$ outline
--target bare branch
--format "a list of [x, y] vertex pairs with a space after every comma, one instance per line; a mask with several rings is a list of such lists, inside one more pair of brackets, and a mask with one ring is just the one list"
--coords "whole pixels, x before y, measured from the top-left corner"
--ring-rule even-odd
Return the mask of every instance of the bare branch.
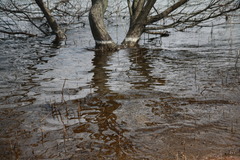
[[151, 24], [160, 20], [164, 18], [165, 17], [166, 17], [172, 12], [184, 4], [190, 0], [181, 0], [171, 6], [161, 13], [154, 16], [149, 17], [148, 20], [147, 24]]
[[0, 31], [2, 33], [14, 35], [26, 35], [30, 37], [34, 37], [37, 36], [37, 35], [25, 32], [16, 32], [12, 31], [12, 32], [1, 30]]
[[[184, 7], [179, 11], [174, 13], [175, 14], [169, 14], [165, 17], [164, 18], [168, 23], [155, 26], [152, 25], [145, 28], [146, 31], [153, 30], [158, 30], [170, 28], [180, 28], [177, 30], [182, 30], [196, 26], [200, 26], [199, 24], [210, 20], [221, 16], [225, 16], [227, 14], [231, 12], [233, 12], [239, 9], [239, 6], [235, 4], [236, 2], [235, 0], [221, 1], [216, 0], [212, 0], [211, 2], [204, 7], [202, 6], [204, 5], [189, 4]], [[195, 9], [190, 9], [190, 8], [194, 8]]]
[[134, 16], [133, 15], [133, 10], [132, 9], [130, 0], [127, 0], [129, 12], [130, 13], [130, 17]]
[[60, 28], [55, 19], [52, 15], [50, 11], [46, 6], [42, 0], [35, 0], [35, 1], [43, 13], [45, 17], [47, 20], [47, 21], [55, 35], [56, 35], [56, 39], [54, 40], [59, 41], [65, 37], [63, 32]]

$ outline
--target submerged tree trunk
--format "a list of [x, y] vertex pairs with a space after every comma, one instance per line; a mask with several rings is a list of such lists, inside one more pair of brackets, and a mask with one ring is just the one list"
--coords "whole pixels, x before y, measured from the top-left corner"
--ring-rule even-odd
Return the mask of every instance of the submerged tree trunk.
[[89, 16], [89, 20], [92, 33], [93, 36], [96, 44], [96, 49], [105, 50], [115, 50], [117, 49], [117, 45], [114, 43], [112, 39], [108, 33], [104, 24], [104, 14], [107, 8], [108, 4], [108, 0], [92, 0], [92, 6], [90, 10]]
[[[127, 47], [133, 47], [137, 45], [140, 38], [144, 31], [145, 27], [147, 24], [147, 18], [149, 14], [149, 13], [156, 2], [156, 0], [147, 1], [145, 0], [134, 0], [132, 4], [132, 5], [129, 5], [130, 17], [130, 26], [128, 31], [126, 37], [122, 43], [122, 45], [126, 46]], [[130, 4], [130, 0], [129, 3]]]
[[35, 1], [43, 13], [45, 17], [47, 20], [47, 21], [53, 32], [56, 36], [55, 41], [54, 39], [54, 43], [58, 43], [62, 40], [63, 40], [65, 36], [63, 31], [61, 29], [56, 21], [52, 15], [50, 11], [46, 6], [42, 0], [35, 0]]
[[144, 27], [145, 27], [144, 21], [140, 21], [136, 23], [132, 25], [131, 25], [123, 42], [122, 43], [123, 46], [126, 47], [133, 47], [137, 46], [141, 36], [144, 31]]
[[179, 0], [162, 12], [161, 13], [157, 13], [157, 15], [153, 16], [149, 16], [149, 14], [152, 8], [154, 8], [154, 4], [155, 4], [157, 0], [148, 0], [150, 1], [142, 0], [133, 0], [132, 5], [130, 1], [131, 0], [128, 0], [128, 6], [130, 14], [130, 26], [127, 34], [126, 37], [122, 43], [122, 45], [126, 46], [127, 47], [132, 47], [138, 45], [138, 42], [141, 36], [146, 30], [146, 26], [154, 23], [155, 22], [159, 21], [164, 18], [166, 17], [172, 12], [181, 6], [189, 1], [190, 0]]
[[[188, 7], [187, 4], [190, 0], [175, 0], [169, 3], [169, 6], [163, 7], [165, 9], [158, 9], [154, 7], [157, 0], [127, 0], [128, 7], [130, 15], [130, 25], [127, 33], [125, 38], [122, 43], [122, 47], [124, 48], [137, 46], [142, 34], [145, 32], [153, 34], [162, 34], [162, 32], [150, 32], [153, 31], [161, 31], [162, 29], [173, 28], [183, 25], [186, 28], [198, 25], [200, 23], [208, 20], [214, 18], [221, 16], [239, 9], [239, 5], [238, 0], [227, 0], [223, 1], [213, 0], [210, 3], [206, 0], [204, 6], [196, 7], [196, 11], [189, 12], [189, 7], [192, 7], [190, 3]], [[92, 6], [90, 10], [89, 17], [90, 25], [93, 36], [95, 40], [97, 49], [106, 50], [113, 50], [117, 49], [117, 45], [113, 41], [108, 33], [104, 24], [104, 14], [108, 5], [108, 0], [92, 0]], [[160, 24], [155, 23], [164, 19], [171, 19], [165, 24], [166, 21]], [[174, 10], [177, 13], [171, 14]], [[193, 4], [196, 6], [199, 4]], [[179, 11], [177, 12], [177, 8]]]

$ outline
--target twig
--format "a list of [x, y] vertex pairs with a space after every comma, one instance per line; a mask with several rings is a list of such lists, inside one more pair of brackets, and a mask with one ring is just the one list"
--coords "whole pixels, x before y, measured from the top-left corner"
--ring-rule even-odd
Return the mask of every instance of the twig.
[[47, 36], [48, 34], [38, 26], [36, 25], [38, 24], [35, 24], [30, 16], [25, 12], [18, 8], [18, 6], [14, 3], [11, 4], [17, 9], [17, 10], [22, 12], [23, 15], [25, 15], [29, 22], [34, 26], [45, 35]]
[[26, 35], [30, 37], [35, 37], [38, 35], [34, 34], [33, 34], [25, 32], [12, 32], [1, 30], [0, 31], [2, 33], [13, 35]]
[[62, 102], [66, 101], [64, 99], [64, 90], [65, 84], [67, 79], [64, 79], [64, 82], [62, 88]]

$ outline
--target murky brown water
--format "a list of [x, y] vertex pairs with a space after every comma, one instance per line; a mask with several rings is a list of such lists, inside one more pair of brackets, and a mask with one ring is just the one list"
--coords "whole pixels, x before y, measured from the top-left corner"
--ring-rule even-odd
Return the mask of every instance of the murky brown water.
[[68, 32], [68, 41], [59, 48], [50, 45], [50, 41], [46, 39], [8, 39], [1, 40], [0, 74], [0, 123], [1, 127], [0, 134], [0, 159], [117, 159], [121, 160], [138, 159], [164, 160], [187, 159], [196, 160], [208, 157], [240, 156], [240, 96], [239, 50], [240, 39], [239, 24], [227, 25], [214, 28], [213, 34], [207, 29], [196, 32], [173, 33], [170, 37], [148, 41], [148, 35], [141, 41], [144, 47], [136, 49], [127, 49], [112, 53], [101, 54], [86, 50], [86, 47], [93, 46], [93, 42], [89, 37], [89, 29], [79, 29]]

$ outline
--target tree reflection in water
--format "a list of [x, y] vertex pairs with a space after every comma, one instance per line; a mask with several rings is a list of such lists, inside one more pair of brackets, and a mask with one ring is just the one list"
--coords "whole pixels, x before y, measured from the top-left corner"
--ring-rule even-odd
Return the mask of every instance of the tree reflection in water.
[[91, 86], [95, 89], [95, 94], [85, 101], [81, 100], [79, 102], [81, 107], [80, 116], [85, 118], [86, 122], [79, 125], [74, 128], [73, 131], [76, 135], [82, 137], [81, 142], [77, 145], [78, 149], [82, 154], [87, 156], [92, 155], [97, 155], [98, 158], [117, 156], [115, 157], [123, 158], [127, 156], [127, 152], [133, 152], [134, 149], [131, 142], [128, 137], [124, 134], [127, 130], [121, 127], [124, 124], [120, 124], [116, 121], [118, 117], [113, 113], [117, 109], [122, 105], [116, 101], [121, 97], [119, 94], [111, 92], [108, 85], [109, 76], [109, 72], [107, 69], [109, 59], [113, 53], [100, 53], [96, 51], [95, 56], [92, 63], [93, 63], [94, 67], [91, 71], [94, 73]]

